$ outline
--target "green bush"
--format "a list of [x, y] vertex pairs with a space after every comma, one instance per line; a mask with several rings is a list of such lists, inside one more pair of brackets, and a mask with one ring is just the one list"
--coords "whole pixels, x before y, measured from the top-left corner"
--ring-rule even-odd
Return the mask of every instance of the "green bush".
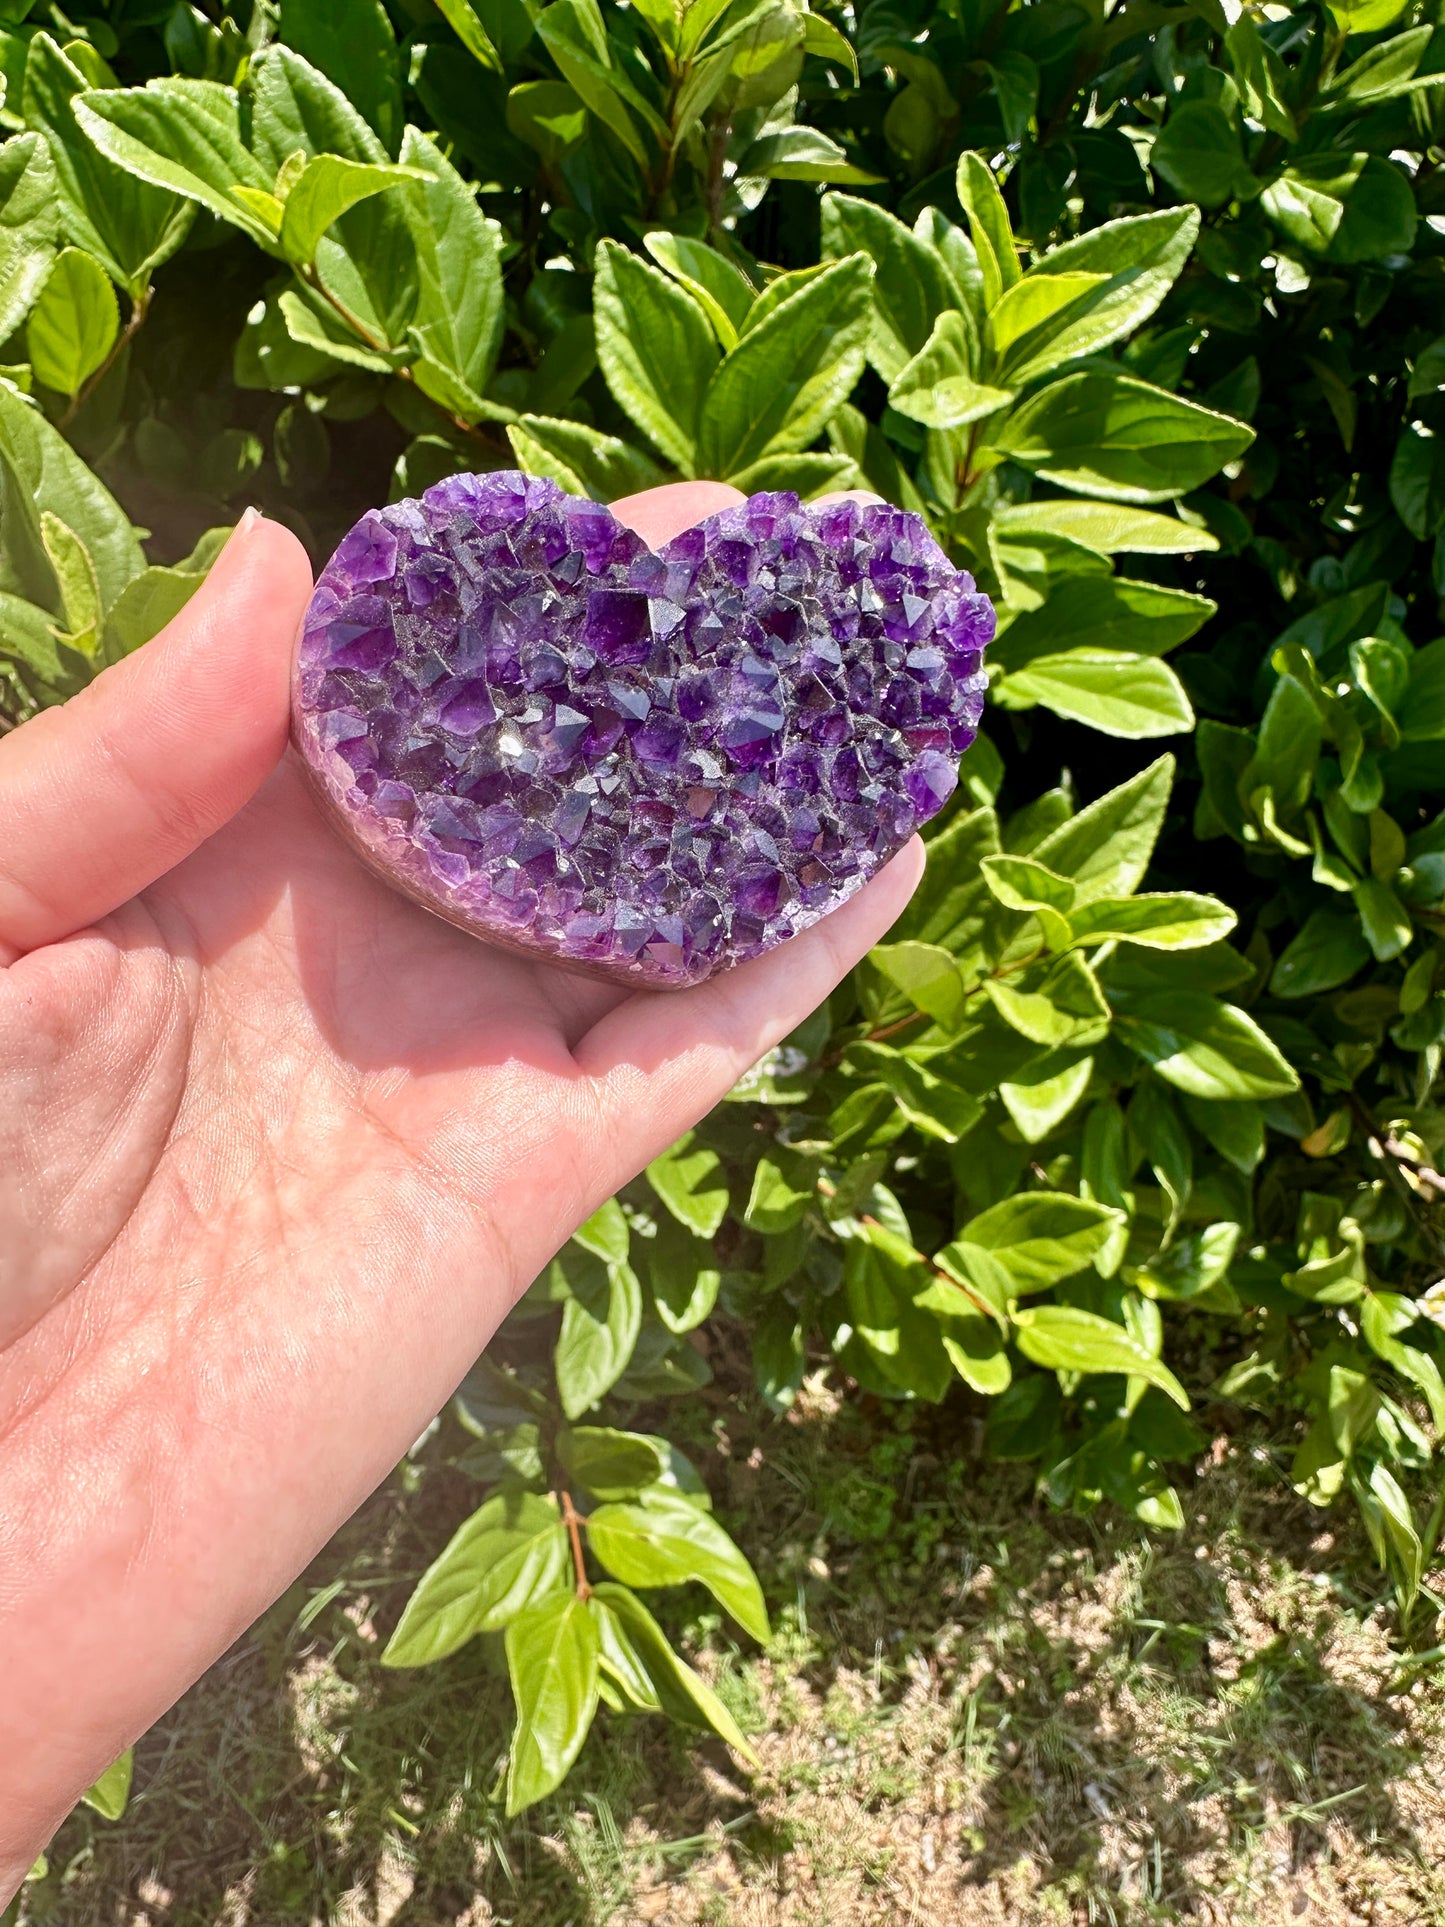
[[[1440, 1520], [1415, 1517], [1406, 1489], [1445, 1425], [1440, 1357], [1445, 935], [1445, 636], [1445, 38], [1442, 0], [1239, 7], [1238, 0], [886, 0], [809, 10], [798, 0], [238, 0], [203, 12], [176, 0], [118, 0], [79, 23], [34, 0], [1, 0], [0, 327], [0, 647], [9, 720], [61, 698], [158, 629], [197, 586], [239, 501], [258, 500], [323, 553], [365, 506], [463, 467], [520, 466], [604, 498], [684, 474], [803, 494], [863, 485], [920, 512], [1000, 603], [989, 715], [906, 918], [835, 997], [562, 1251], [462, 1388], [439, 1445], [489, 1490], [407, 1603], [385, 1657], [409, 1667], [501, 1633], [519, 1710], [507, 1802], [519, 1810], [566, 1774], [597, 1708], [659, 1709], [747, 1746], [720, 1702], [676, 1654], [636, 1591], [697, 1580], [748, 1634], [768, 1633], [761, 1589], [666, 1430], [666, 1399], [706, 1380], [698, 1328], [723, 1319], [747, 1332], [762, 1398], [782, 1410], [820, 1367], [883, 1399], [982, 1398], [993, 1452], [1030, 1461], [1058, 1506], [1114, 1505], [1163, 1530], [1184, 1523], [1173, 1471], [1204, 1445], [1191, 1405], [1269, 1413], [1284, 1477], [1321, 1506], [1349, 1492], [1409, 1615]], [[640, 1405], [660, 1433], [623, 1429]]]

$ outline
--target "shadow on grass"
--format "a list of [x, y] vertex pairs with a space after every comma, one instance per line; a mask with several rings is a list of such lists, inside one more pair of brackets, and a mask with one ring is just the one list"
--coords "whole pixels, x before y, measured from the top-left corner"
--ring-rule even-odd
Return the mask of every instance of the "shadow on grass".
[[[1415, 1878], [1420, 1919], [1445, 1916], [1428, 1869], [1442, 1854], [1398, 1796], [1431, 1748], [1435, 1693], [1392, 1699], [1377, 1575], [1347, 1519], [1310, 1513], [1243, 1444], [1219, 1452], [1188, 1493], [1189, 1530], [1168, 1541], [1110, 1517], [1067, 1519], [1037, 1504], [1026, 1471], [981, 1462], [977, 1417], [964, 1400], [919, 1413], [822, 1400], [787, 1422], [749, 1413], [719, 1391], [687, 1403], [688, 1447], [765, 1580], [778, 1634], [766, 1658], [734, 1649], [700, 1593], [672, 1599], [738, 1717], [758, 1734], [765, 1770], [753, 1785], [720, 1746], [604, 1714], [563, 1794], [509, 1823], [499, 1793], [512, 1708], [496, 1641], [479, 1641], [439, 1668], [396, 1674], [376, 1659], [415, 1578], [481, 1494], [444, 1463], [406, 1497], [394, 1483], [362, 1510], [298, 1585], [140, 1745], [132, 1809], [113, 1827], [82, 1813], [66, 1824], [21, 1917], [71, 1927], [277, 1927], [316, 1921], [344, 1927], [607, 1927], [630, 1921], [784, 1923], [1252, 1920], [1261, 1897], [1311, 1892], [1311, 1920], [1351, 1919], [1347, 1888]], [[1324, 1874], [1336, 1913], [1309, 1883]]]

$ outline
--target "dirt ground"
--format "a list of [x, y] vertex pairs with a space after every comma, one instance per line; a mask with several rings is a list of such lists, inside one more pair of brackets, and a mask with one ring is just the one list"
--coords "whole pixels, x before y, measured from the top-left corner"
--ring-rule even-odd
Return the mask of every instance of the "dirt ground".
[[697, 1402], [690, 1450], [765, 1580], [776, 1633], [766, 1653], [739, 1646], [699, 1594], [675, 1596], [670, 1621], [756, 1742], [763, 1770], [752, 1776], [720, 1746], [605, 1712], [563, 1794], [509, 1823], [500, 1804], [509, 1694], [486, 1641], [421, 1674], [383, 1673], [375, 1657], [414, 1578], [478, 1496], [450, 1467], [401, 1476], [352, 1522], [313, 1569], [140, 1746], [131, 1809], [113, 1826], [83, 1812], [66, 1824], [18, 1916], [30, 1927], [721, 1927], [1021, 1927], [1187, 1921], [1225, 1927], [1445, 1922], [1445, 1687], [1433, 1597], [1400, 1630], [1391, 1597], [1350, 1519], [1296, 1501], [1264, 1446], [1220, 1436], [1187, 1485], [1187, 1532], [1165, 1540], [1112, 1516], [1065, 1518], [1035, 1500], [1027, 1473], [980, 1460], [977, 1419], [963, 1405], [915, 1415], [851, 1406], [816, 1386], [790, 1421]]

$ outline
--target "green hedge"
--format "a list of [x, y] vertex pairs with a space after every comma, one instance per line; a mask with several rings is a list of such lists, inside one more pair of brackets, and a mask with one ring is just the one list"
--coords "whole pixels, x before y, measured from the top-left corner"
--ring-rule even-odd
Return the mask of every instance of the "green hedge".
[[32, 0], [0, 0], [0, 375], [0, 651], [9, 719], [66, 696], [182, 606], [243, 500], [291, 522], [321, 556], [364, 507], [460, 468], [521, 466], [603, 499], [681, 474], [811, 494], [862, 484], [919, 511], [1000, 604], [988, 716], [914, 905], [864, 967], [688, 1137], [575, 1235], [463, 1387], [440, 1444], [489, 1490], [407, 1604], [386, 1658], [414, 1666], [501, 1632], [519, 1709], [507, 1801], [520, 1809], [563, 1777], [598, 1706], [661, 1709], [747, 1748], [719, 1701], [675, 1653], [635, 1590], [699, 1580], [747, 1634], [768, 1633], [761, 1589], [666, 1430], [666, 1401], [707, 1377], [691, 1333], [716, 1318], [748, 1330], [762, 1398], [782, 1410], [816, 1368], [889, 1399], [981, 1398], [996, 1455], [1030, 1460], [1058, 1506], [1113, 1505], [1162, 1530], [1184, 1521], [1174, 1477], [1202, 1448], [1192, 1407], [1264, 1411], [1297, 1491], [1359, 1506], [1408, 1618], [1438, 1529], [1406, 1497], [1445, 1423], [1439, 1344], [1443, 1117], [1435, 1097], [1445, 1026], [1445, 781], [1445, 10], [1438, 0], [1240, 7], [1237, 0], [873, 0], [850, 7], [785, 0], [279, 0], [119, 0], [79, 23]]

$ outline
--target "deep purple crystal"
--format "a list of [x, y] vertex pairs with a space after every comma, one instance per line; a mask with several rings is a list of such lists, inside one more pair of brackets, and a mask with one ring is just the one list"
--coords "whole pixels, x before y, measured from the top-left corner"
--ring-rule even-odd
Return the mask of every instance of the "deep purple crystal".
[[447, 478], [416, 499], [368, 513], [344, 539], [319, 580], [303, 627], [294, 693], [296, 739], [327, 803], [374, 867], [427, 907], [487, 939], [559, 958], [632, 985], [683, 986], [786, 940], [851, 897], [948, 798], [983, 708], [982, 651], [994, 633], [994, 610], [911, 512], [849, 501], [806, 508], [790, 493], [756, 495], [651, 550], [604, 506], [567, 495], [550, 481], [501, 472]]

